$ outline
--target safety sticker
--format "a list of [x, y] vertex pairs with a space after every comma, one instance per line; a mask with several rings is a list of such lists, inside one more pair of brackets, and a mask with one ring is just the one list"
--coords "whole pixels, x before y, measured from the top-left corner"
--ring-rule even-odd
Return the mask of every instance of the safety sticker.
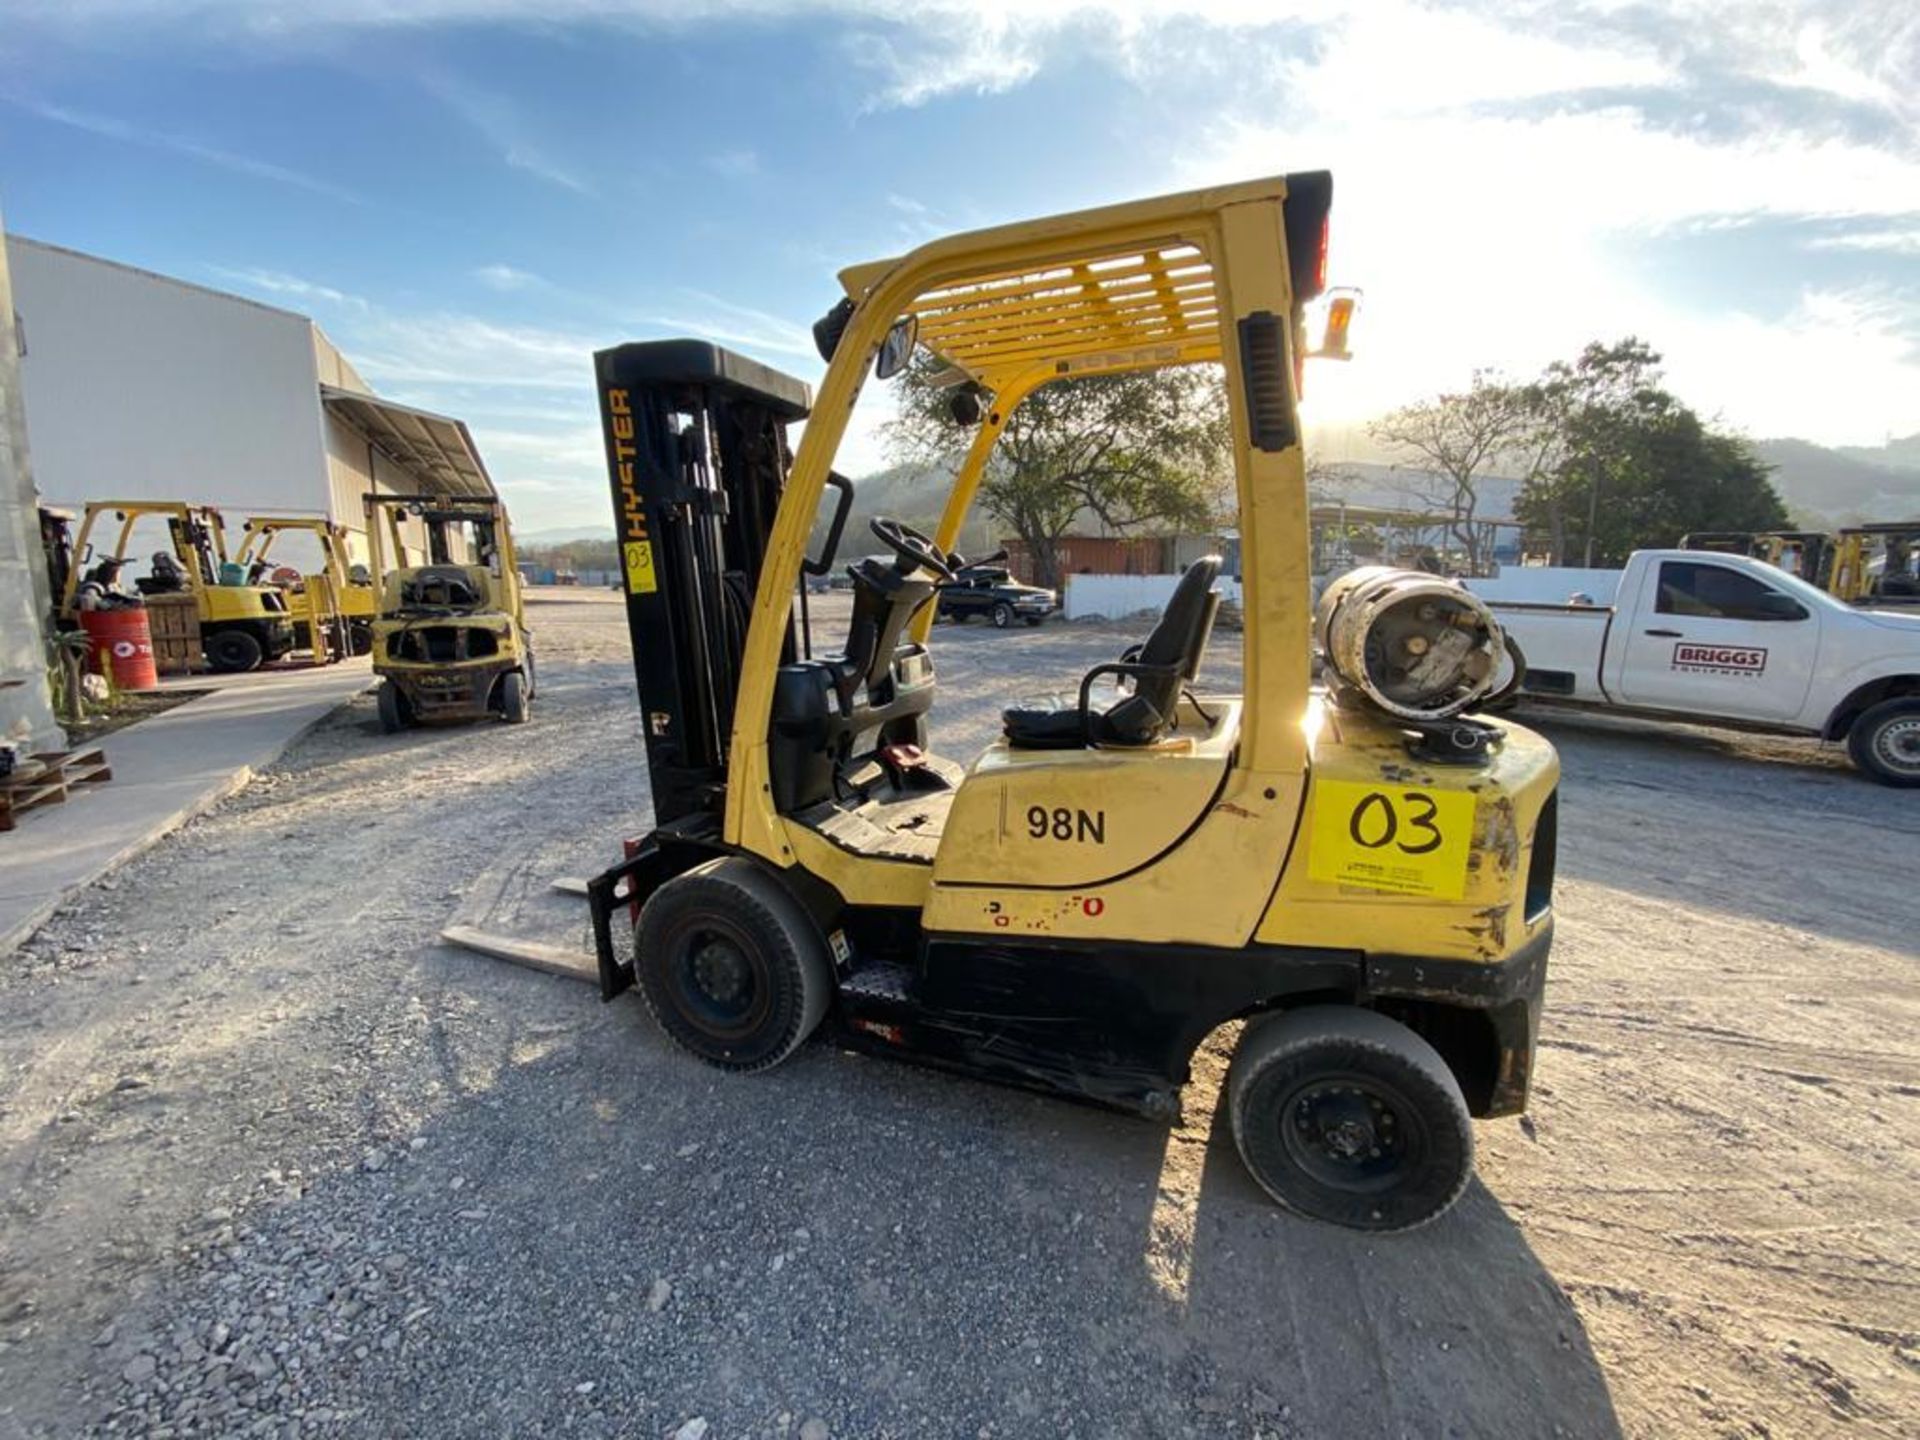
[[1317, 881], [1404, 895], [1458, 900], [1464, 892], [1475, 818], [1475, 799], [1471, 794], [1341, 781], [1316, 782], [1310, 833], [1309, 876]]
[[627, 587], [629, 594], [653, 594], [658, 588], [650, 542], [642, 540], [624, 542], [624, 561]]

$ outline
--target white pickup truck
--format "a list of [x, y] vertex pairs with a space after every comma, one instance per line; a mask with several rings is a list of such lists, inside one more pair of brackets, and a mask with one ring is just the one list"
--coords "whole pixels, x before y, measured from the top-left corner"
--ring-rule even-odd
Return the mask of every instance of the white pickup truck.
[[1853, 607], [1765, 562], [1741, 556], [1686, 550], [1651, 550], [1632, 554], [1613, 594], [1556, 605], [1486, 600], [1525, 662], [1519, 695], [1696, 722], [1844, 740], [1855, 765], [1877, 780], [1895, 786], [1920, 787], [1920, 615]]

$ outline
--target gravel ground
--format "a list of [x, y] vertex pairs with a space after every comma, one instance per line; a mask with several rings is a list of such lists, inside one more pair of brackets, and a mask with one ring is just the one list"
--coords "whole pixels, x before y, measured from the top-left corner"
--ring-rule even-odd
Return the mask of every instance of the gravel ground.
[[[813, 1046], [769, 1076], [724, 1078], [669, 1050], [631, 996], [605, 1007], [590, 989], [447, 949], [435, 937], [450, 920], [584, 946], [584, 908], [548, 883], [595, 869], [647, 824], [646, 786], [620, 612], [611, 597], [581, 593], [535, 603], [543, 688], [532, 725], [379, 735], [370, 698], [346, 707], [244, 792], [75, 901], [0, 976], [0, 1435], [618, 1435], [679, 1437], [1913, 1435], [1920, 1408], [1920, 1057], [1914, 868], [1920, 799], [1868, 785], [1817, 746], [1538, 714], [1565, 757], [1559, 933], [1533, 1114], [1481, 1127], [1482, 1177], [1451, 1216], [1412, 1237], [1373, 1240], [1286, 1218], [1256, 1192], [1213, 1112], [1230, 1036], [1209, 1043], [1177, 1131]], [[1035, 632], [943, 627], [938, 745], [964, 759], [991, 735], [1000, 705], [1065, 684], [1124, 644], [1124, 628], [1051, 625]], [[1238, 636], [1220, 636], [1208, 682], [1231, 688]]]

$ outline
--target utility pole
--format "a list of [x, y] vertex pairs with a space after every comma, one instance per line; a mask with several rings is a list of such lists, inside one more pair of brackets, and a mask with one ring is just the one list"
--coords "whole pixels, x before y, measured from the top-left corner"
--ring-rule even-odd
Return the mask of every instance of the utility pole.
[[1590, 464], [1590, 490], [1584, 558], [1583, 564], [1587, 568], [1592, 568], [1594, 561], [1594, 550], [1600, 483], [1600, 468], [1596, 460]]

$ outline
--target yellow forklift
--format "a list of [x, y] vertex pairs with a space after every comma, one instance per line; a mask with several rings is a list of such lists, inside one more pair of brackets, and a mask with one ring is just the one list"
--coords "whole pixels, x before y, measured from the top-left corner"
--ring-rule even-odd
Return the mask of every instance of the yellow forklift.
[[[496, 714], [510, 724], [527, 722], [536, 690], [533, 655], [526, 626], [510, 526], [503, 502], [490, 493], [482, 495], [378, 494], [365, 497], [375, 573], [381, 576], [371, 639], [374, 673], [382, 678], [377, 697], [381, 727], [390, 734], [417, 722], [473, 720]], [[411, 565], [401, 536], [408, 523], [419, 523], [426, 535], [426, 564]], [[385, 566], [388, 544], [395, 549], [395, 568]]]
[[194, 597], [202, 652], [211, 670], [240, 673], [279, 659], [295, 647], [294, 627], [285, 596], [277, 587], [244, 583], [244, 570], [228, 556], [223, 518], [217, 509], [180, 502], [108, 500], [87, 503], [73, 547], [80, 559], [72, 566], [59, 602], [62, 622], [74, 622], [78, 589], [86, 570], [96, 565], [92, 538], [96, 523], [106, 516], [119, 525], [109, 557], [125, 565], [137, 523], [152, 517], [166, 521], [169, 540], [171, 563], [135, 580], [136, 589], [147, 596], [186, 592]]
[[1778, 531], [1759, 532], [1737, 531], [1701, 531], [1682, 535], [1679, 548], [1748, 556], [1761, 560], [1821, 588], [1830, 590], [1838, 555], [1835, 536], [1822, 532]]
[[[323, 625], [336, 651], [357, 656], [370, 653], [377, 602], [372, 570], [351, 560], [345, 527], [319, 516], [255, 515], [243, 520], [241, 547], [236, 558], [245, 567], [250, 580], [278, 585], [292, 594], [297, 644], [310, 644], [309, 635]], [[272, 553], [277, 539], [289, 534], [310, 536], [318, 551], [321, 567], [311, 575], [273, 565]]]
[[1920, 521], [1869, 524], [1841, 529], [1834, 538], [1831, 580], [1826, 587], [1838, 598], [1853, 604], [1871, 607], [1920, 605]]
[[[588, 886], [603, 996], [634, 987], [670, 1039], [720, 1069], [753, 1072], [781, 1062], [822, 1025], [837, 1043], [1164, 1119], [1176, 1114], [1193, 1052], [1218, 1027], [1244, 1021], [1227, 1086], [1231, 1127], [1247, 1167], [1275, 1200], [1305, 1215], [1370, 1230], [1407, 1229], [1444, 1212], [1471, 1176], [1472, 1117], [1517, 1114], [1527, 1099], [1551, 932], [1558, 759], [1542, 738], [1469, 712], [1496, 684], [1503, 638], [1480, 601], [1429, 576], [1380, 571], [1331, 590], [1316, 623], [1310, 599], [1307, 494], [1297, 399], [1312, 302], [1322, 297], [1331, 177], [1317, 171], [960, 234], [841, 274], [845, 296], [814, 329], [828, 367], [816, 401], [800, 382], [698, 340], [622, 345], [595, 358], [656, 828]], [[967, 764], [939, 754], [928, 726], [939, 705], [930, 633], [938, 585], [967, 562], [952, 551], [996, 441], [1022, 399], [1046, 384], [1192, 363], [1225, 367], [1239, 503], [1246, 694], [1208, 694], [1199, 677], [1218, 597], [1218, 557], [1191, 565], [1143, 643], [1061, 683], [1070, 700], [1058, 709], [1006, 711], [1003, 736]], [[831, 468], [865, 378], [902, 370], [917, 342], [947, 367], [955, 421], [979, 426], [932, 536], [885, 517], [870, 525], [887, 554], [851, 563], [852, 623], [838, 650], [815, 647], [803, 583], [833, 567], [853, 488]], [[1317, 629], [1337, 686], [1312, 688], [1309, 641]], [[1347, 314], [1328, 310], [1325, 348], [1341, 354]], [[827, 492], [835, 498], [818, 554], [807, 551]], [[796, 455], [785, 430], [810, 414]]]

